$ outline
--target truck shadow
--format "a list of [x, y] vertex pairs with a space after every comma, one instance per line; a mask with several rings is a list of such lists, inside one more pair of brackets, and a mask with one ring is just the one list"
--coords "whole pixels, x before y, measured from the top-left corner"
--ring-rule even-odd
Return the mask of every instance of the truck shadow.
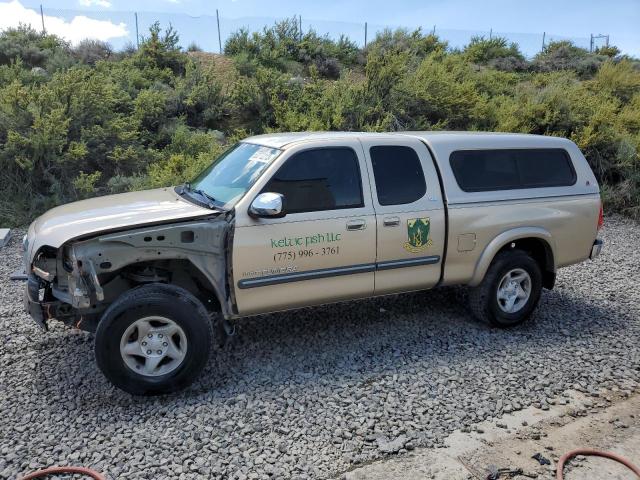
[[[285, 388], [312, 388], [317, 385], [332, 386], [337, 391], [351, 384], [371, 384], [388, 376], [410, 374], [437, 376], [439, 370], [449, 364], [484, 361], [497, 369], [496, 374], [509, 374], [509, 357], [523, 350], [534, 359], [538, 355], [556, 357], [558, 362], [571, 364], [571, 355], [563, 353], [563, 345], [586, 338], [595, 345], [601, 342], [615, 342], [617, 328], [637, 319], [622, 312], [581, 300], [576, 293], [545, 292], [533, 318], [526, 324], [510, 330], [493, 329], [475, 321], [466, 308], [463, 289], [456, 287], [306, 309], [294, 312], [268, 315], [241, 320], [237, 334], [227, 346], [215, 352], [200, 380], [187, 391], [156, 398], [136, 398], [117, 390], [105, 380], [95, 365], [91, 335], [60, 331], [40, 342], [38, 355], [41, 359], [35, 369], [34, 386], [47, 409], [96, 415], [105, 410], [144, 422], [147, 417], [145, 406], [150, 403], [170, 409], [183, 409], [186, 401], [214, 407], [216, 403], [231, 401], [240, 395], [271, 398], [280, 396]], [[521, 382], [530, 381], [530, 375], [522, 374]], [[51, 402], [49, 398], [61, 398], [66, 400]]]

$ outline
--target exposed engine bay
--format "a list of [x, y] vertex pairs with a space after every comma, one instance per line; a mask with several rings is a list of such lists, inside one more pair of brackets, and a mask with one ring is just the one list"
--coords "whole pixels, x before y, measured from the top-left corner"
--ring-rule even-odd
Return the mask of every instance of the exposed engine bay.
[[144, 227], [120, 232], [100, 234], [69, 241], [60, 248], [42, 247], [35, 255], [31, 266], [27, 265], [28, 285], [25, 301], [27, 310], [42, 320], [39, 324], [46, 329], [47, 320], [54, 318], [76, 327], [91, 331], [95, 329], [101, 315], [116, 298], [134, 287], [148, 283], [165, 283], [182, 287], [198, 297], [209, 311], [220, 311], [226, 319], [235, 313], [232, 293], [229, 288], [231, 271], [226, 268], [228, 256], [232, 245], [233, 214], [228, 212], [207, 219]]

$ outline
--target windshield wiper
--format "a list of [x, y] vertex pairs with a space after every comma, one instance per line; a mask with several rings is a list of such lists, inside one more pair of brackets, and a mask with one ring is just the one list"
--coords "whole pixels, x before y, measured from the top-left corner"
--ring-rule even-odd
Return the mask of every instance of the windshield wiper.
[[215, 198], [207, 193], [200, 189], [190, 189], [189, 192], [197, 194], [205, 198], [208, 201], [206, 202], [210, 207], [211, 208], [215, 208]]
[[207, 193], [200, 189], [192, 189], [190, 182], [185, 182], [180, 186], [175, 189], [177, 193], [182, 196], [189, 194], [190, 197], [199, 196], [203, 200], [197, 200], [198, 203], [202, 203], [208, 208], [213, 209], [217, 209], [215, 202], [215, 198]]

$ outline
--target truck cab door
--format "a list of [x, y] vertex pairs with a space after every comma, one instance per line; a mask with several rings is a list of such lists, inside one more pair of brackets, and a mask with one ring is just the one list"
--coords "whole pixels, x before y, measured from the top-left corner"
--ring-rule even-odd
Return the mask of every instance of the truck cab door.
[[430, 153], [426, 146], [417, 139], [390, 136], [385, 139], [379, 139], [363, 137], [362, 141], [372, 182], [372, 191], [377, 227], [377, 267], [375, 275], [375, 295], [430, 288], [435, 286], [440, 279], [445, 239], [445, 213], [438, 175]]
[[[287, 148], [274, 162], [236, 207], [232, 262], [235, 301], [239, 315], [250, 315], [373, 295], [376, 245], [376, 227], [367, 168], [361, 144], [356, 138], [337, 141], [308, 142]], [[281, 218], [253, 218], [247, 211], [257, 195], [268, 192], [283, 194], [285, 216]]]

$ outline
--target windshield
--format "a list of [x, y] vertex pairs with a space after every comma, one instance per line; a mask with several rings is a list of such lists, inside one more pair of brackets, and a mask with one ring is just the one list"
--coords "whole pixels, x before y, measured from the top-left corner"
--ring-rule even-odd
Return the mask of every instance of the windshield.
[[246, 192], [254, 183], [271, 162], [280, 154], [282, 150], [249, 143], [238, 143], [229, 149], [200, 174], [190, 185], [190, 191], [201, 191], [216, 203], [222, 204], [227, 208], [232, 207]]

